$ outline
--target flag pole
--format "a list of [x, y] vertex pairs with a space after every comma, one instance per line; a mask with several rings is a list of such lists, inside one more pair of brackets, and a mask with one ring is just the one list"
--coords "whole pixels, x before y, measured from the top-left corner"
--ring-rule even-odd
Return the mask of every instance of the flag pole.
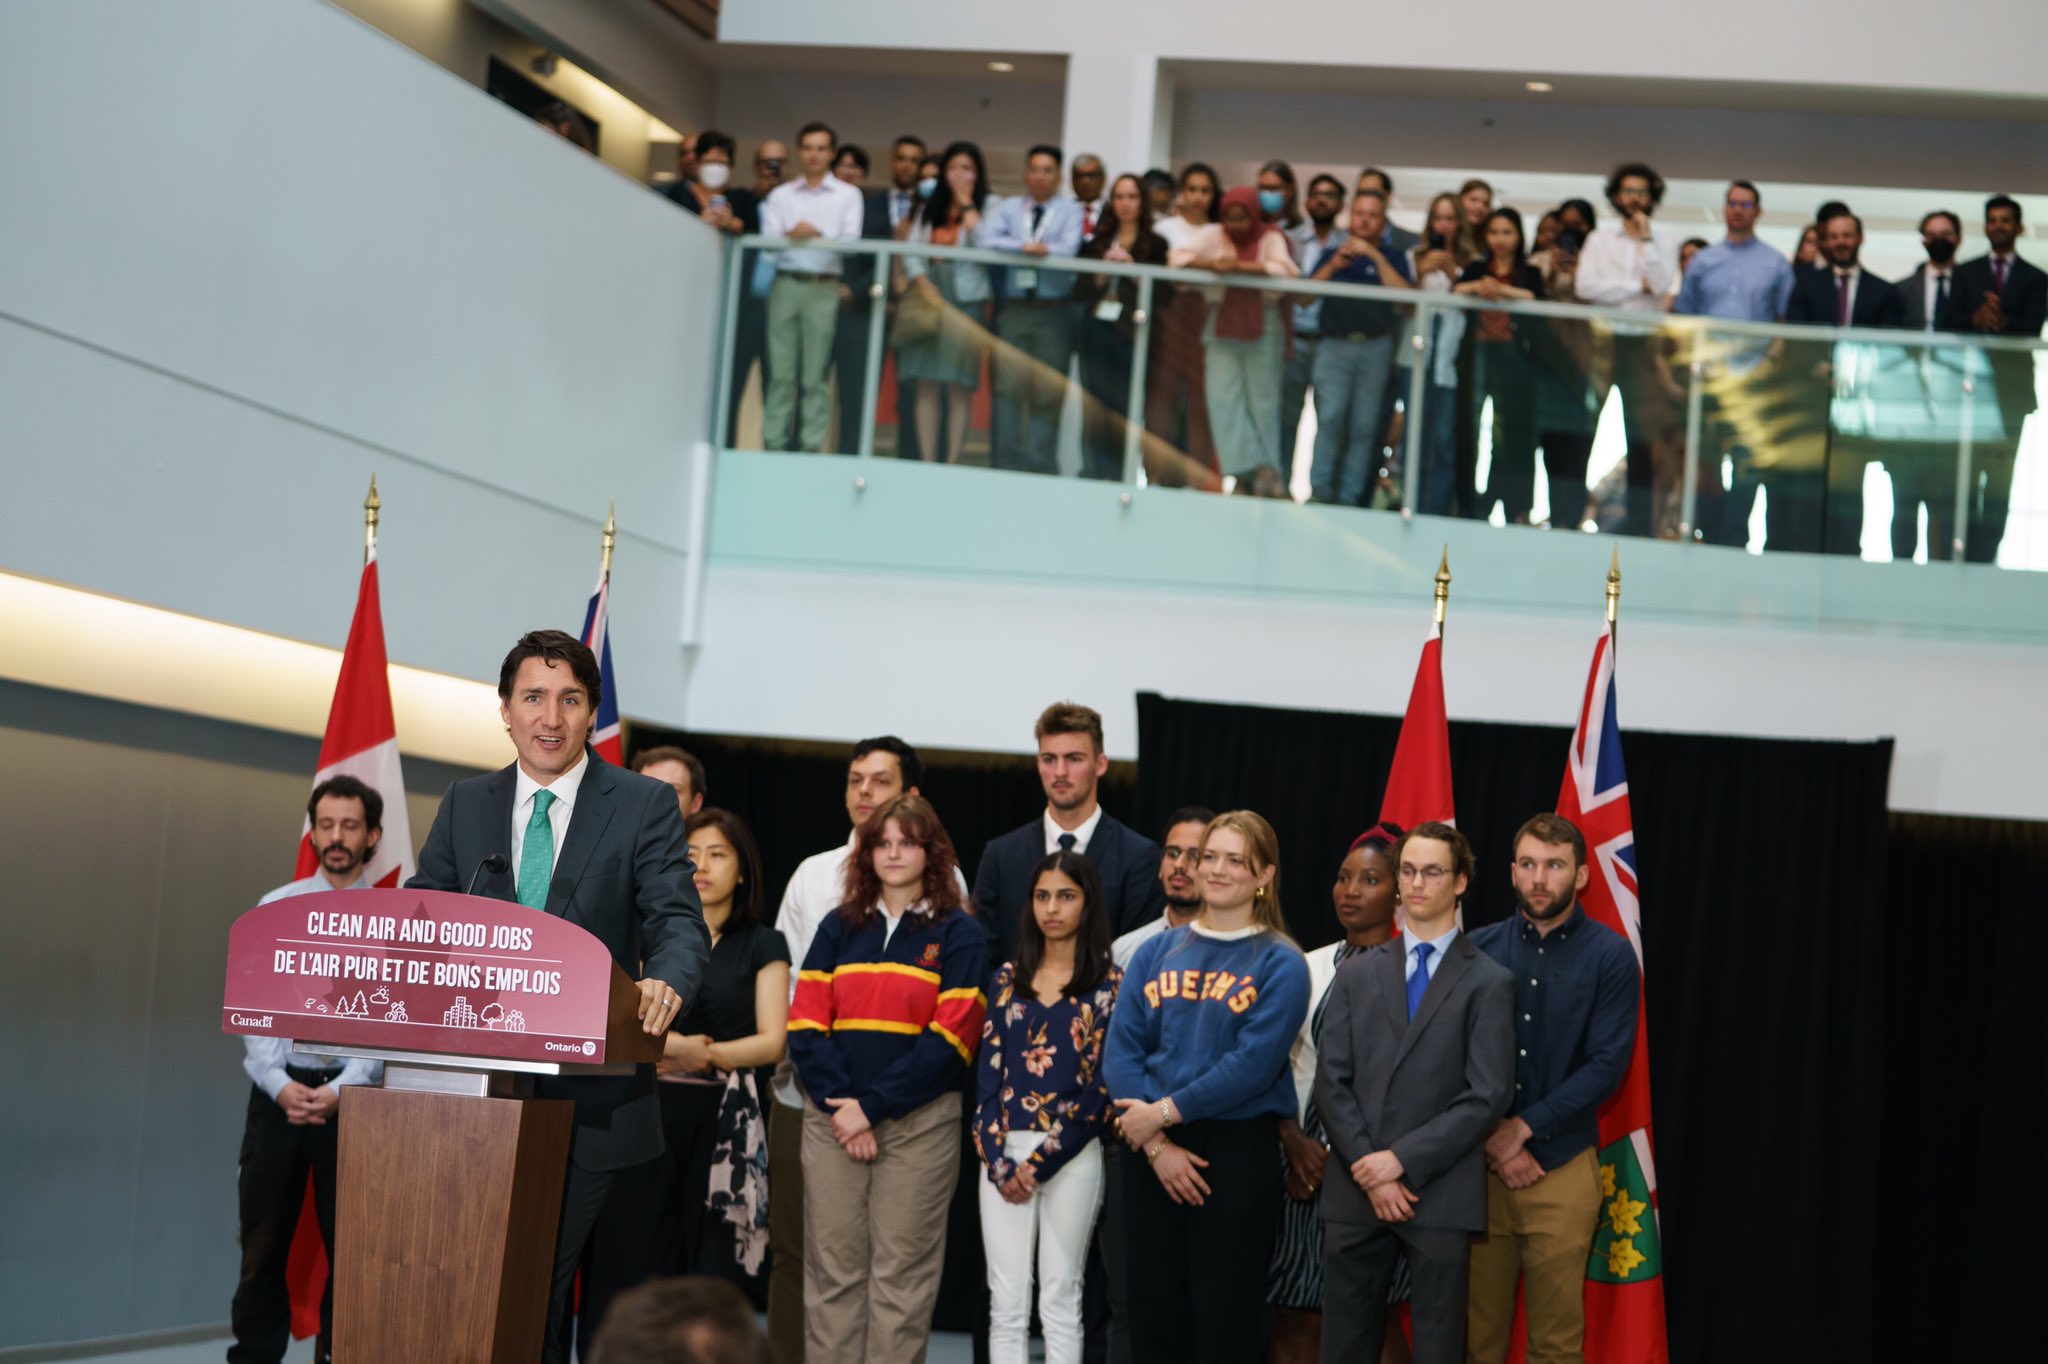
[[608, 580], [616, 538], [615, 502], [608, 502], [608, 516], [601, 533], [601, 577]]
[[363, 505], [365, 517], [365, 563], [374, 555], [381, 504], [381, 500], [377, 491], [376, 480], [373, 473], [367, 497]]
[[1448, 566], [1447, 543], [1443, 549], [1439, 567], [1434, 578], [1434, 622], [1440, 634], [1444, 624], [1450, 583], [1452, 579]]
[[1618, 558], [1618, 545], [1613, 549], [1610, 567], [1607, 576], [1605, 593], [1607, 623], [1611, 633], [1616, 625], [1619, 598], [1621, 593], [1621, 575]]

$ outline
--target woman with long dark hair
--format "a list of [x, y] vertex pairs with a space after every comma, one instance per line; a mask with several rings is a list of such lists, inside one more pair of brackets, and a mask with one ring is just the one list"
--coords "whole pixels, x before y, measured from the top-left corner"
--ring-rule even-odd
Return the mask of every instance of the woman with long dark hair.
[[[1181, 453], [1181, 463], [1147, 464], [1148, 479], [1169, 486], [1200, 483], [1219, 469], [1205, 401], [1205, 364], [1201, 337], [1209, 305], [1199, 290], [1162, 281], [1155, 284], [1146, 403], [1146, 431]], [[1221, 195], [1220, 177], [1210, 165], [1193, 161], [1181, 171], [1174, 215], [1155, 220], [1153, 228], [1170, 250], [1187, 245], [1198, 231], [1211, 223]]]
[[[1467, 333], [1473, 350], [1473, 432], [1478, 431], [1478, 412], [1484, 403], [1492, 401], [1492, 440], [1488, 492], [1475, 510], [1483, 516], [1497, 494], [1508, 524], [1528, 524], [1533, 501], [1536, 445], [1536, 375], [1532, 358], [1533, 341], [1541, 319], [1500, 310], [1478, 311]], [[1504, 208], [1489, 212], [1484, 223], [1485, 256], [1467, 265], [1455, 292], [1491, 301], [1529, 301], [1546, 297], [1540, 272], [1527, 263], [1522, 219], [1516, 209]]]
[[[1337, 941], [1307, 953], [1311, 1005], [1290, 1057], [1299, 1117], [1279, 1124], [1288, 1198], [1284, 1206], [1268, 1292], [1275, 1316], [1270, 1364], [1312, 1364], [1320, 1354], [1323, 1286], [1320, 1192], [1329, 1150], [1313, 1094], [1321, 1028], [1331, 987], [1343, 962], [1393, 936], [1399, 895], [1393, 850], [1404, 831], [1398, 826], [1381, 822], [1357, 837], [1348, 848], [1332, 888], [1333, 907], [1343, 936]], [[1379, 1364], [1407, 1364], [1409, 1355], [1401, 1332], [1389, 1331], [1383, 1345]], [[1397, 1267], [1392, 1301], [1406, 1297], [1405, 1270]]]
[[1264, 1301], [1283, 1189], [1277, 1152], [1279, 1121], [1297, 1112], [1288, 1054], [1307, 1011], [1309, 973], [1280, 913], [1277, 839], [1267, 821], [1248, 810], [1217, 815], [1203, 835], [1197, 873], [1204, 905], [1194, 921], [1150, 938], [1130, 960], [1105, 1049], [1105, 1074], [1125, 1141], [1150, 1164], [1121, 1180], [1128, 1262], [1131, 1339], [1138, 1358], [1238, 1364], [1257, 1357], [1264, 1334]]
[[[993, 294], [988, 268], [974, 263], [903, 255], [901, 262], [901, 295], [896, 322], [898, 382], [915, 384], [913, 411], [919, 450], [935, 462], [958, 463], [988, 350], [987, 314]], [[975, 143], [952, 143], [941, 156], [938, 183], [912, 216], [907, 240], [946, 246], [973, 246], [994, 202], [982, 153]], [[942, 444], [939, 427], [942, 394], [946, 401], [946, 430]]]
[[1108, 1095], [1100, 1074], [1102, 1048], [1121, 978], [1112, 960], [1109, 926], [1098, 874], [1089, 859], [1064, 849], [1048, 855], [1034, 873], [1030, 912], [1020, 922], [1015, 960], [998, 968], [982, 1048], [975, 1139], [986, 1173], [979, 1200], [991, 1298], [989, 1345], [991, 1364], [1023, 1364], [1028, 1356], [1034, 1257], [1046, 1364], [1079, 1364], [1082, 1353], [1082, 1281], [1105, 1178], [1099, 1138], [1107, 1125]]
[[[1079, 355], [1081, 381], [1090, 400], [1084, 405], [1082, 427], [1083, 475], [1111, 481], [1122, 477], [1137, 329], [1138, 281], [1130, 276], [1080, 275], [1075, 280], [1075, 296], [1082, 309]], [[1093, 236], [1080, 248], [1080, 257], [1116, 262], [1164, 265], [1168, 244], [1152, 229], [1148, 199], [1140, 177], [1128, 173], [1118, 176], [1109, 189], [1107, 206]]]
[[613, 1297], [649, 1274], [703, 1274], [726, 1279], [743, 1289], [759, 1308], [766, 1302], [767, 1156], [764, 1099], [769, 1072], [785, 1055], [791, 958], [783, 935], [765, 922], [765, 882], [761, 855], [746, 823], [730, 811], [708, 807], [687, 817], [684, 828], [711, 948], [701, 988], [670, 1026], [655, 1074], [666, 1148], [659, 1160], [620, 1174], [593, 1233], [585, 1282], [585, 1316], [594, 1325]]
[[881, 806], [859, 827], [847, 864], [844, 901], [819, 927], [800, 974], [790, 1018], [790, 1050], [810, 1104], [804, 1119], [806, 1361], [810, 1364], [890, 1364], [924, 1357], [945, 1253], [947, 1207], [959, 1175], [960, 1084], [982, 1032], [987, 938], [960, 895], [954, 846], [929, 802], [908, 793]]

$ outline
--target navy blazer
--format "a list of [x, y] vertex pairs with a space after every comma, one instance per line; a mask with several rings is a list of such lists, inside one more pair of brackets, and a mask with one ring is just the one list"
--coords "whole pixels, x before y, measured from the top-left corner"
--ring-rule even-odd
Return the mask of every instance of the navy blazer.
[[[588, 749], [588, 762], [544, 909], [597, 936], [629, 978], [661, 978], [679, 993], [686, 1012], [703, 978], [709, 949], [674, 788], [608, 764]], [[519, 898], [510, 855], [516, 765], [453, 783], [445, 794], [407, 887], [462, 892], [475, 877], [477, 894], [510, 901]], [[616, 1169], [653, 1159], [665, 1149], [652, 1066], [641, 1063], [627, 1076], [543, 1077], [536, 1083], [539, 1096], [574, 1100], [576, 1118], [571, 1159], [588, 1170]], [[493, 854], [506, 860], [506, 872], [478, 874], [481, 864]]]
[[[1786, 322], [1835, 326], [1838, 315], [1836, 280], [1832, 267], [1795, 272], [1794, 286], [1787, 303]], [[1897, 287], [1863, 268], [1852, 303], [1850, 325], [1858, 327], [1899, 327], [1904, 325], [1904, 312]]]
[[[1014, 958], [1019, 917], [1027, 912], [1033, 872], [1046, 855], [1042, 815], [1023, 826], [988, 843], [974, 877], [973, 899], [989, 935], [991, 970]], [[1130, 829], [1105, 811], [1084, 854], [1099, 873], [1112, 939], [1153, 919], [1164, 910], [1164, 892], [1158, 877], [1161, 854], [1159, 845]]]
[[[1997, 291], [2006, 319], [2001, 335], [2011, 337], [2039, 337], [2048, 318], [2048, 273], [2015, 255], [2003, 289]], [[2021, 417], [2035, 410], [2034, 356], [2026, 352], [1992, 352], [1988, 355], [2000, 406], [2008, 413]], [[1953, 277], [1947, 325], [1952, 331], [1977, 332], [1972, 316], [1994, 290], [1990, 259], [1987, 255], [1958, 264]], [[2013, 428], [2006, 438], [2017, 441], [2018, 431]]]

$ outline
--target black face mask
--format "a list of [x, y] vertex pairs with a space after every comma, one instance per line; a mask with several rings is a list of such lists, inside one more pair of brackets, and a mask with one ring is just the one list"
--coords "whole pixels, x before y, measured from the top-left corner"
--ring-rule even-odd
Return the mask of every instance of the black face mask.
[[1957, 252], [1957, 242], [1946, 238], [1932, 239], [1924, 239], [1923, 245], [1929, 260], [1937, 265], [1947, 265], [1953, 260]]

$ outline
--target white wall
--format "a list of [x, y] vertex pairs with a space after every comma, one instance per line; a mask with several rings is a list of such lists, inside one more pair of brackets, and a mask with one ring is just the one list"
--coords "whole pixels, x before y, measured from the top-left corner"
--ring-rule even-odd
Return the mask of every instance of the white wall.
[[1271, 0], [1251, 8], [1226, 0], [1039, 0], [1026, 24], [1012, 7], [941, 0], [892, 0], [884, 7], [833, 0], [727, 0], [721, 9], [720, 38], [734, 42], [800, 42], [829, 46], [902, 46], [985, 51], [1149, 53], [1168, 58], [1292, 62], [1366, 61], [1381, 67], [1454, 68], [1556, 75], [1585, 74], [1957, 91], [2032, 96], [2048, 94], [2048, 68], [2040, 60], [2042, 17], [2038, 0], [1962, 0], [1934, 11], [1918, 0], [1867, 0], [1851, 9], [1817, 0], [1724, 0], [1708, 9], [1679, 10], [1627, 0], [1583, 0], [1555, 18], [1518, 0], [1470, 0], [1450, 16], [1438, 7], [1394, 4], [1362, 7], [1353, 0]]
[[[1426, 589], [1403, 609], [1239, 597], [713, 566], [708, 582], [706, 646], [692, 673], [688, 724], [702, 730], [838, 739], [894, 731], [921, 745], [1028, 752], [1032, 719], [1052, 699], [1073, 698], [1102, 710], [1112, 757], [1136, 756], [1136, 694], [1145, 689], [1183, 698], [1400, 715], [1404, 709], [1428, 621]], [[1629, 620], [1625, 590], [1619, 669], [1623, 728], [1801, 738], [1897, 738], [1890, 805], [1902, 810], [2048, 819], [2048, 794], [2038, 777], [2048, 744], [2039, 698], [2048, 692], [2048, 651], [2040, 648]], [[1454, 586], [1443, 667], [1451, 720], [1574, 724], [1599, 623], [1597, 594], [1583, 616], [1460, 608]]]
[[[698, 222], [386, 37], [317, 0], [192, 0], [177, 6], [71, 0], [71, 4], [0, 6], [0, 45], [24, 54], [15, 85], [39, 130], [0, 145], [0, 182], [9, 186], [0, 257], [0, 466], [14, 499], [0, 567], [285, 636], [337, 643], [347, 626], [360, 550], [360, 501], [373, 471], [386, 501], [382, 555], [387, 636], [393, 660], [482, 679], [523, 628], [577, 625], [597, 567], [597, 527], [614, 497], [623, 533], [614, 574], [622, 691], [653, 719], [677, 696], [687, 452], [709, 427], [719, 245]], [[126, 145], [144, 150], [113, 173], [86, 173]]]

